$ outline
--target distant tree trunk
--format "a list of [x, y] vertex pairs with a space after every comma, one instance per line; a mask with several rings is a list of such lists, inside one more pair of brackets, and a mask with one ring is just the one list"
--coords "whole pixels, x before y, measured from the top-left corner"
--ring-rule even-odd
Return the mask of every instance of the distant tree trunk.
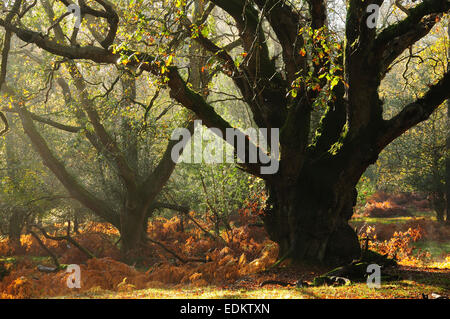
[[80, 233], [79, 231], [80, 227], [79, 212], [75, 211], [74, 216], [73, 226], [73, 230], [75, 234], [79, 234]]
[[446, 201], [444, 193], [440, 191], [435, 191], [431, 196], [431, 202], [432, 206], [436, 213], [436, 217], [438, 221], [442, 223], [445, 222]]
[[[431, 163], [432, 161], [431, 170], [432, 175], [431, 185], [432, 189], [430, 198], [432, 207], [436, 214], [437, 221], [444, 223], [445, 221], [446, 201], [445, 197], [446, 197], [445, 191], [446, 185], [443, 181], [443, 177], [441, 171], [441, 166], [440, 162], [443, 155], [435, 148], [431, 152]], [[438, 145], [437, 137], [438, 133], [436, 128], [434, 119], [431, 119], [430, 122], [432, 128], [431, 135], [434, 145]]]
[[[14, 191], [14, 195], [18, 196], [23, 194], [20, 184], [19, 164], [18, 155], [16, 151], [13, 134], [10, 134], [5, 137], [5, 150], [7, 171], [9, 179], [13, 186]], [[24, 225], [26, 213], [21, 207], [14, 203], [10, 210], [11, 215], [9, 216], [8, 235], [10, 243], [16, 253], [20, 252], [22, 247], [20, 239], [22, 229]], [[15, 122], [10, 118], [7, 119], [11, 127], [15, 129]]]
[[22, 247], [20, 239], [22, 231], [25, 221], [26, 211], [20, 208], [13, 208], [9, 219], [8, 236], [9, 241], [15, 252], [15, 254], [20, 254]]

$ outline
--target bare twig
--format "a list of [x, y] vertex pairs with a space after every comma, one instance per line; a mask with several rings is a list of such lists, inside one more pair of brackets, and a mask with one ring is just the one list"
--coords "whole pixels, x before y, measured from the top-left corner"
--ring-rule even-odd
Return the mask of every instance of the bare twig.
[[[66, 236], [52, 236], [47, 233], [43, 228], [37, 225], [31, 225], [31, 227], [34, 227], [40, 230], [44, 237], [51, 240], [60, 241], [66, 240], [67, 241], [76, 247], [82, 252], [89, 258], [96, 258], [96, 256], [91, 252], [89, 250], [82, 246], [71, 237], [70, 236], [69, 229], [68, 231]], [[69, 228], [70, 228], [70, 222], [69, 224]]]
[[37, 234], [30, 229], [28, 229], [28, 231], [38, 242], [41, 247], [49, 254], [53, 261], [56, 267], [59, 269], [61, 265], [60, 264], [57, 257], [42, 241]]
[[148, 237], [146, 239], [152, 243], [157, 245], [180, 261], [184, 264], [190, 262], [201, 262], [206, 263], [207, 261], [206, 259], [194, 258], [184, 258], [180, 256], [166, 246], [160, 242], [155, 240]]

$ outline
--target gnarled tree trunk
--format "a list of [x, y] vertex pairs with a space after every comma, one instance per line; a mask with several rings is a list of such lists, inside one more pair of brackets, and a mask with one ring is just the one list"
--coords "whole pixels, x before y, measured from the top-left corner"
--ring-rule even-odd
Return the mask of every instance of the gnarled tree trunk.
[[337, 265], [351, 261], [360, 257], [360, 246], [355, 231], [347, 224], [353, 213], [353, 207], [356, 203], [357, 192], [354, 184], [338, 179], [334, 174], [329, 174], [326, 168], [320, 165], [315, 167], [306, 165], [296, 182], [291, 185], [286, 185], [286, 179], [280, 178], [273, 182], [269, 181], [268, 186], [269, 199], [266, 213], [263, 218], [266, 229], [271, 239], [279, 244], [280, 251], [279, 258], [288, 257], [293, 260], [305, 263]]

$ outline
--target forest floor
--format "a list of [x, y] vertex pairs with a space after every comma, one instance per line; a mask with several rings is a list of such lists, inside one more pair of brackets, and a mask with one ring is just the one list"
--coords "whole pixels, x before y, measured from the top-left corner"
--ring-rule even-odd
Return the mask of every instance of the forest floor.
[[[241, 220], [234, 225], [233, 233], [222, 233], [228, 244], [224, 246], [213, 240], [194, 227], [180, 231], [178, 218], [156, 220], [149, 224], [148, 234], [182, 256], [206, 257], [207, 263], [191, 262], [183, 263], [156, 246], [150, 245], [142, 251], [133, 267], [120, 262], [120, 253], [116, 244], [119, 233], [108, 225], [97, 223], [90, 224], [73, 237], [98, 257], [90, 260], [78, 250], [60, 241], [56, 242], [41, 238], [48, 248], [58, 255], [61, 264], [79, 264], [81, 268], [81, 289], [68, 289], [66, 285], [69, 274], [62, 270], [56, 273], [42, 273], [37, 270], [38, 265], [52, 266], [52, 260], [30, 235], [24, 235], [22, 241], [24, 252], [19, 256], [12, 253], [6, 240], [0, 240], [0, 279], [2, 265], [7, 271], [0, 283], [0, 298], [103, 298], [200, 299], [218, 298], [285, 299], [358, 299], [362, 298], [379, 299], [407, 298], [420, 299], [433, 293], [450, 297], [450, 226], [438, 223], [430, 210], [420, 210], [407, 208], [407, 216], [375, 217], [367, 215], [367, 209], [357, 212], [351, 222], [364, 244], [364, 238], [370, 238], [367, 243], [370, 249], [396, 258], [400, 267], [381, 271], [398, 277], [398, 281], [382, 282], [381, 288], [369, 288], [366, 283], [354, 283], [348, 286], [295, 287], [298, 280], [311, 283], [314, 278], [327, 272], [327, 268], [292, 267], [285, 263], [271, 270], [267, 270], [276, 260], [278, 247], [269, 240], [261, 227], [250, 227], [252, 220]], [[261, 288], [261, 283], [268, 280], [280, 281], [289, 285], [268, 284]], [[56, 225], [53, 233], [64, 232], [64, 225]]]
[[276, 285], [266, 285], [261, 289], [260, 283], [275, 276], [268, 274], [259, 274], [245, 277], [232, 285], [223, 287], [211, 286], [199, 288], [194, 288], [187, 286], [180, 286], [122, 291], [118, 292], [99, 289], [95, 289], [79, 294], [57, 297], [55, 298], [106, 299], [227, 299], [422, 299], [424, 294], [429, 296], [433, 293], [448, 297], [450, 293], [450, 269], [424, 268], [402, 266], [394, 272], [400, 276], [401, 280], [382, 283], [381, 288], [369, 288], [366, 283], [356, 283], [349, 286], [334, 287], [330, 286], [296, 288], [294, 283], [300, 278], [307, 280], [322, 273], [309, 272], [306, 276], [304, 270], [286, 269], [278, 269], [275, 274], [277, 279], [292, 283], [291, 287], [283, 287]]

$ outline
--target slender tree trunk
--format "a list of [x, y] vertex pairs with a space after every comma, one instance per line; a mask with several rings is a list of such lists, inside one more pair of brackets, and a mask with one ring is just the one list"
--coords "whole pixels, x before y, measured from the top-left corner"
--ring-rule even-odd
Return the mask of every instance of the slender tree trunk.
[[[17, 152], [13, 134], [10, 134], [5, 137], [5, 149], [7, 172], [13, 186], [15, 196], [23, 196], [24, 194], [23, 190], [20, 184], [22, 170], [19, 169], [19, 155]], [[22, 229], [24, 225], [26, 213], [20, 206], [15, 205], [10, 211], [11, 214], [9, 218], [8, 233], [8, 239], [16, 254], [20, 253], [22, 249], [20, 238]], [[15, 128], [15, 122], [8, 116], [8, 121], [13, 129]]]
[[[434, 148], [431, 154], [432, 158], [432, 164], [431, 168], [432, 174], [432, 183], [431, 204], [436, 213], [437, 220], [442, 223], [446, 222], [445, 221], [446, 201], [445, 189], [446, 185], [442, 181], [443, 176], [440, 173], [440, 160], [442, 155]], [[432, 131], [433, 145], [438, 145], [437, 137], [437, 133], [434, 119], [431, 119]]]
[[76, 211], [74, 215], [73, 230], [75, 234], [79, 234], [80, 233], [79, 230], [80, 223], [79, 222], [79, 217], [77, 212]]
[[431, 198], [431, 202], [432, 206], [436, 213], [437, 222], [438, 221], [442, 223], [445, 222], [445, 216], [446, 204], [445, 200], [444, 193], [440, 191], [437, 191], [432, 194]]
[[22, 247], [20, 239], [25, 220], [26, 213], [23, 209], [19, 208], [13, 208], [9, 219], [8, 236], [9, 241], [14, 250], [14, 254], [18, 254], [22, 251]]

